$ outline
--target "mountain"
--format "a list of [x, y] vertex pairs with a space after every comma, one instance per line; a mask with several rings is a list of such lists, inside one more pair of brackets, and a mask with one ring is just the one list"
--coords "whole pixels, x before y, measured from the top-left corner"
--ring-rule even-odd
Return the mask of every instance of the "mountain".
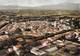
[[24, 6], [26, 7], [22, 6], [18, 6], [20, 5], [15, 6], [11, 5], [8, 6], [0, 5], [0, 10], [15, 10], [19, 9], [22, 10], [27, 9], [31, 9], [36, 10], [34, 9], [39, 10], [79, 10], [80, 6], [79, 7], [80, 4], [70, 3], [62, 3], [58, 4], [54, 5], [55, 4], [46, 5], [35, 7], [28, 7]]
[[54, 10], [79, 10], [79, 4], [71, 3], [60, 3], [62, 4], [50, 5], [46, 5], [38, 7], [34, 7], [37, 9], [41, 9]]

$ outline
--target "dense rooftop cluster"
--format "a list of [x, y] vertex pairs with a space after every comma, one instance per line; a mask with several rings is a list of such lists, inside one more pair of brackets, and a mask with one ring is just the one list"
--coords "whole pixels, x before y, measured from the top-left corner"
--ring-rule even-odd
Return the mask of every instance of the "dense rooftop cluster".
[[6, 14], [2, 13], [4, 14], [0, 14], [0, 56], [69, 56], [67, 55], [72, 56], [80, 56], [80, 17], [72, 16], [58, 16], [60, 15], [56, 16], [32, 16], [34, 17], [30, 16], [18, 16], [13, 14], [15, 13], [13, 13], [9, 15], [8, 13], [8, 15], [5, 13]]

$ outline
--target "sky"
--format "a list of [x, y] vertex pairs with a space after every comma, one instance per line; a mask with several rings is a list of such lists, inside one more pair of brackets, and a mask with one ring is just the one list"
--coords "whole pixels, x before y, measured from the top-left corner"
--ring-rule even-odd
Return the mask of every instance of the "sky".
[[63, 3], [66, 2], [64, 3], [68, 2], [75, 3], [80, 3], [80, 0], [0, 0], [0, 5], [14, 5], [21, 6], [34, 7], [46, 5], [50, 5]]
[[[61, 1], [63, 0], [25, 0], [25, 2], [24, 2], [21, 0], [19, 0], [18, 4], [22, 6], [26, 6], [24, 5], [28, 6], [26, 5], [31, 6], [40, 6], [45, 5], [56, 4], [61, 3], [67, 1], [65, 0]], [[22, 1], [22, 2], [21, 3], [21, 1]]]

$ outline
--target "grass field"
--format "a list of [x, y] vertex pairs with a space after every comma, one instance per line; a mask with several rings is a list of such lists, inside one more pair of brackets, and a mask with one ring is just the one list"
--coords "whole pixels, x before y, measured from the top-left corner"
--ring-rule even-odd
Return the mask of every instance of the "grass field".
[[69, 16], [67, 15], [75, 16], [79, 16], [80, 14], [80, 12], [75, 10], [18, 10], [20, 11], [16, 14], [19, 16], [21, 15], [24, 16], [40, 16], [53, 15], [66, 15]]

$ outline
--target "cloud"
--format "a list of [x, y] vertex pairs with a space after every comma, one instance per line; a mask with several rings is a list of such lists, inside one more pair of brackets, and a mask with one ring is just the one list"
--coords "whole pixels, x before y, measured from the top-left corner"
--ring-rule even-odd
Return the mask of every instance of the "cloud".
[[0, 0], [0, 5], [18, 5], [17, 0]]
[[25, 6], [32, 6], [32, 7], [44, 5], [52, 4], [56, 4], [67, 1], [65, 0], [0, 0], [0, 5], [12, 5]]
[[21, 6], [32, 6], [32, 7], [45, 5], [54, 4], [58, 4], [64, 2], [66, 2], [66, 0], [18, 0], [18, 4]]
[[57, 4], [65, 2], [76, 3], [80, 3], [80, 0], [0, 0], [0, 5], [11, 5], [24, 6], [33, 7], [46, 5], [52, 5], [50, 4], [54, 5], [52, 4]]
[[67, 2], [76, 3], [80, 3], [80, 0], [71, 0]]

